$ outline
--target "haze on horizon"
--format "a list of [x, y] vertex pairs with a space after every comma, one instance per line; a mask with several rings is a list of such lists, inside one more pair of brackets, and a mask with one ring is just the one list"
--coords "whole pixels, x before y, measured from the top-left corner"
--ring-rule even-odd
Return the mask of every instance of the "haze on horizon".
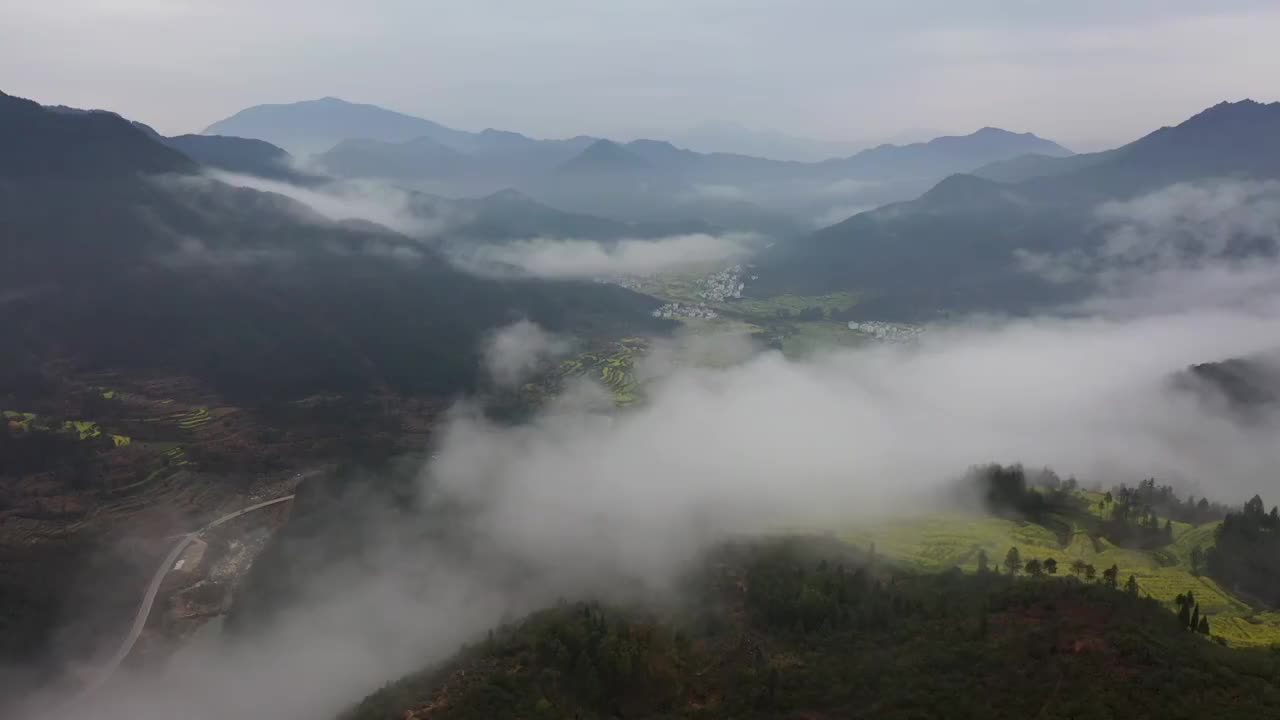
[[918, 3], [732, 0], [670, 0], [602, 3], [562, 0], [516, 3], [487, 0], [446, 4], [380, 0], [358, 6], [332, 0], [259, 3], [240, 0], [58, 0], [42, 3], [7, 0], [0, 4], [0, 88], [41, 102], [112, 109], [170, 134], [195, 132], [248, 106], [334, 96], [383, 106], [470, 131], [492, 126], [547, 138], [585, 134], [619, 137], [681, 132], [707, 123], [728, 123], [851, 144], [901, 138], [905, 128], [965, 133], [987, 125], [1049, 137], [1079, 151], [1115, 146], [1222, 100], [1256, 96], [1280, 61], [1280, 9], [1262, 0], [1218, 2], [1122, 0], [1049, 5], [983, 0], [961, 4], [931, 0]]

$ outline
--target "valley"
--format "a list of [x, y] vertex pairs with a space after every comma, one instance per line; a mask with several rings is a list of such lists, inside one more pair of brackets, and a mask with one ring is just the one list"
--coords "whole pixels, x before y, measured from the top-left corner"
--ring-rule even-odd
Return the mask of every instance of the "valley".
[[[1224, 96], [1251, 83], [1224, 85], [1171, 61], [1188, 43], [1141, 24], [1146, 8], [1118, 27], [1064, 8], [1051, 19], [967, 9], [961, 25], [930, 24], [838, 8], [704, 7], [480, 8], [317, 8], [272, 28], [260, 8], [124, 8], [108, 3], [67, 14], [119, 41], [140, 28], [181, 50], [159, 76], [128, 47], [86, 46], [0, 93], [0, 716], [7, 718], [356, 720], [986, 718], [1263, 718], [1280, 714], [1280, 243], [1280, 103]], [[59, 25], [59, 14], [23, 9], [16, 27]], [[213, 52], [200, 33], [232, 25], [239, 38]], [[1234, 53], [1203, 52], [1194, 67], [1232, 66]], [[781, 122], [827, 139], [741, 126]], [[45, 52], [39, 42], [3, 43], [0, 54]], [[424, 117], [314, 91], [431, 111]], [[1134, 52], [1137, 27], [1167, 50]], [[1178, 67], [1183, 96], [1152, 75]], [[1266, 37], [1266, 13], [1256, 14], [1249, 38]], [[1116, 84], [1111, 63], [1145, 80]], [[1209, 20], [1177, 14], [1179, 32]], [[1069, 56], [1071, 77], [1044, 71]], [[641, 55], [612, 54], [643, 38]]]

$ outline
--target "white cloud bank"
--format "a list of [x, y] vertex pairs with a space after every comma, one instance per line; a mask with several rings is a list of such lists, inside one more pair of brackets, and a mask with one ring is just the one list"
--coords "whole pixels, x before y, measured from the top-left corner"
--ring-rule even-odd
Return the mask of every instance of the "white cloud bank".
[[[364, 555], [358, 567], [342, 566], [312, 580], [310, 591], [278, 624], [242, 643], [191, 650], [161, 668], [120, 676], [92, 703], [93, 718], [123, 720], [327, 717], [396, 676], [448, 655], [505, 617], [563, 597], [661, 591], [708, 544], [730, 533], [794, 526], [847, 526], [863, 517], [923, 506], [968, 465], [992, 461], [1048, 465], [1089, 482], [1132, 482], [1149, 477], [1195, 486], [1196, 493], [1235, 503], [1256, 492], [1274, 496], [1280, 454], [1275, 413], [1243, 423], [1212, 401], [1170, 388], [1169, 377], [1195, 363], [1280, 349], [1280, 285], [1236, 283], [1215, 268], [1184, 267], [1190, 282], [1174, 307], [1152, 302], [1102, 316], [974, 322], [930, 329], [916, 345], [841, 350], [794, 362], [772, 352], [747, 354], [735, 343], [715, 369], [684, 364], [679, 348], [661, 353], [640, 407], [619, 413], [564, 398], [519, 427], [497, 424], [462, 406], [452, 413], [436, 436], [435, 459], [421, 473], [427, 508], [446, 508], [466, 532], [462, 558], [441, 547], [404, 547], [390, 540]], [[492, 344], [510, 346], [512, 357], [536, 356], [544, 341], [527, 326]], [[520, 584], [502, 571], [519, 567]], [[419, 530], [410, 516], [404, 529]]]
[[569, 348], [568, 341], [545, 331], [538, 325], [527, 320], [522, 320], [498, 330], [490, 336], [485, 347], [483, 357], [488, 374], [499, 387], [515, 387], [547, 362], [565, 353]]
[[466, 261], [466, 265], [480, 269], [500, 267], [516, 268], [533, 276], [547, 278], [591, 278], [624, 275], [649, 275], [665, 272], [713, 268], [743, 257], [750, 252], [750, 244], [758, 239], [754, 236], [743, 234], [714, 235], [704, 234], [689, 234], [656, 239], [624, 239], [611, 244], [591, 240], [540, 238], [479, 247]]

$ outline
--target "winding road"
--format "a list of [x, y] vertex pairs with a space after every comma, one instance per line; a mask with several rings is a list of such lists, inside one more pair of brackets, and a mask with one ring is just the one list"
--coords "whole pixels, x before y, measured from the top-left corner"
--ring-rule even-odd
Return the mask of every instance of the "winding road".
[[170, 551], [155, 572], [135, 616], [131, 629], [111, 659], [96, 673], [94, 678], [78, 693], [77, 701], [87, 699], [109, 679], [132, 650], [147, 622], [155, 600], [164, 579], [171, 570], [185, 549], [200, 535], [208, 530], [234, 520], [248, 513], [294, 499], [295, 495], [290, 494], [268, 501], [262, 502], [223, 516], [213, 521], [196, 531], [182, 536]]

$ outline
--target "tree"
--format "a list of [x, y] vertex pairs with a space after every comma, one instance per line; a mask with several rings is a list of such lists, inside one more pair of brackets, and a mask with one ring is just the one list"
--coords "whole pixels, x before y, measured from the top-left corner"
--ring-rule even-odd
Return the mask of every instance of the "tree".
[[1200, 545], [1196, 545], [1192, 550], [1190, 554], [1191, 571], [1193, 575], [1199, 576], [1200, 572], [1200, 567], [1203, 560], [1203, 552]]
[[1086, 563], [1080, 559], [1076, 559], [1071, 564], [1071, 573], [1078, 578], [1086, 571]]
[[1039, 577], [1043, 575], [1042, 563], [1037, 559], [1031, 559], [1025, 563], [1025, 570], [1028, 575], [1035, 577]]
[[1086, 564], [1084, 569], [1085, 577], [1086, 579], [1091, 581], [1096, 579], [1096, 568], [1091, 564]]
[[1113, 564], [1110, 568], [1104, 570], [1103, 575], [1105, 584], [1112, 589], [1116, 589], [1118, 582], [1118, 574], [1119, 570], [1117, 565]]
[[1167, 518], [1163, 528], [1164, 537], [1166, 543], [1172, 543], [1174, 536], [1173, 528], [1170, 520]]
[[1003, 564], [1008, 571], [1010, 575], [1015, 575], [1022, 569], [1023, 565], [1019, 551], [1016, 547], [1010, 547]]
[[1139, 587], [1135, 576], [1131, 574], [1126, 584], [1126, 592], [1134, 596], [1138, 595]]
[[1199, 604], [1197, 603], [1194, 607], [1187, 627], [1193, 630], [1199, 629], [1201, 615], [1200, 614]]
[[989, 559], [988, 555], [984, 549], [980, 549], [977, 558], [977, 572], [984, 575], [990, 572]]
[[1180, 604], [1180, 608], [1178, 614], [1178, 620], [1181, 627], [1186, 628], [1190, 626], [1190, 611], [1188, 605], [1184, 602]]
[[1045, 560], [1043, 564], [1045, 572], [1050, 575], [1056, 575], [1058, 568], [1058, 563], [1053, 557]]
[[1207, 615], [1201, 617], [1197, 629], [1198, 633], [1208, 636], [1211, 632]]

